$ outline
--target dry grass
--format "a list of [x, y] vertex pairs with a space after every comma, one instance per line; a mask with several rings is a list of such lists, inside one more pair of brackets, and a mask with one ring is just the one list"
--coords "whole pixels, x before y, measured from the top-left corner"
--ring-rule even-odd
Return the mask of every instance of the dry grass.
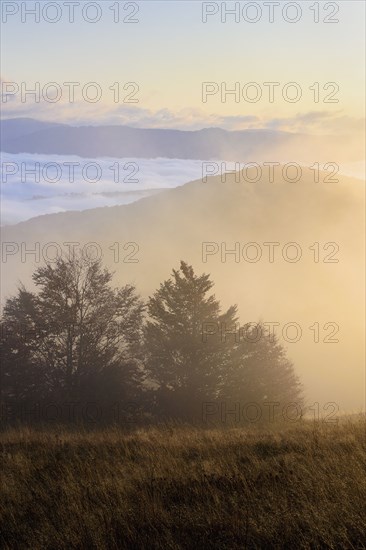
[[362, 420], [337, 425], [306, 423], [291, 429], [199, 429], [186, 426], [147, 428], [128, 433], [115, 429], [93, 432], [10, 430], [0, 435], [2, 463], [0, 547], [7, 549], [159, 549], [312, 548], [366, 548], [366, 457], [365, 424]]

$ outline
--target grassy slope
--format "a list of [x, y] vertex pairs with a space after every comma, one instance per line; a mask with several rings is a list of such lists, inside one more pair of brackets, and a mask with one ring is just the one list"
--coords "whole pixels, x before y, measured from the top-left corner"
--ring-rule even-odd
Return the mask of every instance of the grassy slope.
[[211, 548], [366, 548], [366, 449], [364, 420], [336, 425], [306, 422], [301, 426], [282, 430], [200, 429], [183, 426], [142, 429], [129, 434], [113, 429], [91, 433], [36, 431], [24, 429], [5, 432], [0, 436], [2, 455], [1, 526], [0, 547], [9, 549], [132, 548]]

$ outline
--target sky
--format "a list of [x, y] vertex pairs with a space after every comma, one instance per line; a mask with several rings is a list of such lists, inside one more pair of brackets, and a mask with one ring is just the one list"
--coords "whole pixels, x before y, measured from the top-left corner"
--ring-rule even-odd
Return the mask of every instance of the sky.
[[[238, 15], [225, 15], [220, 2], [174, 1], [111, 2], [107, 1], [98, 2], [100, 20], [92, 24], [84, 20], [83, 15], [93, 20], [98, 14], [90, 2], [75, 2], [74, 23], [69, 23], [69, 9], [66, 2], [58, 2], [58, 13], [52, 6], [42, 13], [45, 2], [2, 2], [2, 109], [4, 118], [22, 116], [80, 124], [123, 124], [142, 127], [169, 127], [189, 129], [217, 126], [229, 129], [266, 128], [309, 133], [351, 133], [363, 131], [365, 78], [364, 65], [364, 30], [365, 6], [363, 1], [323, 2], [272, 2], [273, 20], [271, 24], [269, 2], [225, 2], [227, 11], [238, 5]], [[20, 92], [4, 98], [4, 82], [24, 83], [30, 89], [38, 82], [41, 90], [52, 81], [61, 86], [61, 99], [56, 103], [46, 102], [41, 95], [39, 104], [29, 95], [24, 99]], [[91, 81], [97, 83], [102, 98], [96, 103], [85, 101], [80, 90]], [[69, 101], [69, 92], [63, 82], [78, 82], [73, 105]], [[33, 8], [40, 4], [40, 23], [24, 10]], [[120, 93], [119, 101], [114, 102], [117, 84], [113, 91], [108, 88], [117, 82]], [[269, 102], [270, 88], [268, 82], [275, 82], [273, 102]], [[319, 10], [319, 23], [314, 23], [316, 6]], [[56, 88], [47, 88], [49, 97], [53, 98]], [[236, 87], [237, 94], [220, 95]], [[45, 20], [57, 17], [61, 18], [55, 24]], [[118, 5], [120, 22], [114, 22]], [[92, 96], [96, 89], [92, 87], [85, 91]], [[123, 22], [123, 18], [134, 19], [135, 23]], [[202, 90], [209, 91], [203, 102]], [[325, 23], [324, 18], [339, 21]], [[296, 83], [296, 87], [286, 87], [288, 83]], [[298, 17], [298, 22], [285, 21]], [[134, 82], [125, 90], [124, 85]], [[285, 102], [283, 94], [291, 100]], [[248, 22], [258, 17], [258, 22]]]

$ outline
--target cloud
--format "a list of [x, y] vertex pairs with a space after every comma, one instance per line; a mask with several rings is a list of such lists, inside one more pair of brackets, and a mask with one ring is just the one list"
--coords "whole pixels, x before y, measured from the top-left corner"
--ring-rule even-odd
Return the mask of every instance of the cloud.
[[[202, 177], [202, 161], [160, 158], [154, 159], [118, 159], [112, 158], [88, 159], [75, 156], [20, 154], [2, 153], [3, 171], [1, 210], [1, 217], [3, 225], [11, 225], [44, 214], [75, 210], [84, 210], [98, 207], [113, 206], [131, 203], [162, 189], [173, 188]], [[357, 177], [363, 178], [365, 167], [363, 162], [345, 164], [339, 169], [342, 173]], [[234, 162], [218, 162], [218, 170], [228, 171], [237, 167]], [[89, 180], [96, 179], [97, 171], [92, 168], [85, 173], [85, 168], [90, 162], [98, 164], [100, 179], [95, 182]], [[10, 163], [18, 168], [18, 172], [13, 175], [6, 175], [6, 167], [10, 167]], [[22, 170], [34, 171], [38, 162], [37, 176], [29, 174], [22, 177]], [[117, 161], [120, 165], [119, 182], [115, 182], [115, 168]], [[79, 163], [74, 169], [74, 178], [70, 178], [69, 163]], [[59, 181], [51, 181], [60, 175]]]
[[321, 134], [328, 134], [337, 133], [341, 135], [347, 135], [364, 132], [365, 122], [363, 118], [350, 117], [340, 110], [335, 112], [323, 111], [316, 111], [299, 113], [292, 117], [276, 118], [254, 116], [249, 113], [235, 116], [225, 116], [215, 113], [208, 113], [202, 109], [188, 107], [174, 111], [167, 108], [155, 110], [147, 109], [135, 104], [108, 104], [102, 101], [95, 103], [75, 99], [74, 103], [68, 102], [69, 91], [66, 87], [62, 89], [61, 99], [56, 103], [45, 101], [41, 96], [39, 104], [30, 96], [28, 102], [22, 102], [19, 94], [4, 93], [3, 83], [12, 81], [3, 77], [0, 80], [2, 87], [2, 94], [1, 98], [3, 118], [29, 117], [45, 121], [67, 123], [73, 125], [123, 125], [141, 128], [165, 128], [187, 130], [198, 130], [209, 127], [218, 127], [228, 130], [263, 129], [281, 130], [296, 133]]
[[294, 117], [282, 118], [275, 118], [267, 121], [265, 127], [277, 130], [287, 131], [299, 133], [320, 133], [325, 130], [330, 134], [335, 132], [342, 135], [364, 132], [365, 124], [365, 119], [360, 117], [358, 118], [345, 115], [342, 110], [334, 112], [326, 111], [313, 111], [305, 113], [297, 113]]
[[[4, 225], [17, 223], [39, 215], [71, 210], [82, 210], [99, 207], [128, 204], [164, 188], [173, 188], [201, 177], [202, 171], [202, 162], [198, 160], [162, 159], [117, 159], [111, 158], [87, 159], [74, 156], [19, 154], [2, 153], [2, 160], [4, 169], [2, 185], [1, 218]], [[14, 168], [19, 170], [13, 175], [5, 175], [5, 166]], [[74, 178], [70, 177], [71, 171], [66, 163], [79, 163], [74, 169]], [[85, 170], [89, 162], [98, 163], [98, 168]], [[26, 170], [36, 170], [36, 175], [24, 175]], [[116, 167], [119, 163], [119, 181], [116, 182]], [[100, 176], [99, 181], [91, 181]]]

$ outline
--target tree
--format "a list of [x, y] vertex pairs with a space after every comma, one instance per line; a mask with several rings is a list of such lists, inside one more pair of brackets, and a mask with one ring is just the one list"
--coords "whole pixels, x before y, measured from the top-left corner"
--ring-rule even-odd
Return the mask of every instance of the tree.
[[213, 283], [207, 274], [195, 275], [193, 267], [182, 261], [178, 270], [173, 270], [171, 278], [162, 283], [147, 303], [149, 318], [143, 325], [144, 305], [131, 284], [114, 290], [110, 285], [113, 275], [98, 262], [76, 256], [67, 259], [63, 258], [38, 268], [32, 277], [38, 292], [33, 293], [20, 286], [17, 295], [7, 300], [1, 324], [2, 346], [1, 396], [4, 401], [27, 403], [28, 408], [36, 401], [96, 401], [104, 409], [110, 410], [106, 420], [113, 419], [113, 403], [146, 402], [142, 391], [144, 379], [148, 382], [156, 413], [161, 416], [189, 420], [202, 418], [203, 406], [208, 403], [224, 404], [230, 411], [237, 402], [243, 404], [254, 403], [263, 410], [264, 404], [273, 403], [283, 407], [293, 403], [302, 404], [301, 385], [283, 347], [263, 326], [240, 325], [235, 304], [222, 312], [220, 304], [212, 293]]
[[284, 349], [273, 335], [267, 334], [263, 325], [239, 325], [236, 305], [222, 313], [219, 301], [210, 292], [214, 284], [207, 275], [196, 276], [192, 267], [181, 261], [180, 270], [173, 270], [171, 279], [165, 281], [149, 300], [147, 307], [149, 317], [145, 331], [146, 368], [150, 382], [156, 387], [154, 393], [158, 412], [169, 417], [192, 418], [202, 418], [203, 408], [210, 403], [215, 406], [218, 413], [216, 420], [221, 421], [221, 406], [231, 411], [237, 402], [242, 405], [254, 402], [259, 408], [273, 401], [284, 406], [291, 402], [302, 403], [301, 386]]
[[226, 312], [221, 313], [220, 305], [213, 295], [208, 295], [213, 286], [207, 274], [196, 276], [192, 267], [182, 261], [179, 270], [173, 270], [171, 279], [165, 281], [148, 301], [147, 310], [150, 317], [146, 324], [145, 333], [146, 370], [151, 384], [155, 387], [156, 406], [159, 413], [171, 417], [188, 418], [199, 415], [203, 402], [217, 398], [222, 381], [230, 359], [230, 346], [223, 342], [218, 331], [205, 341], [206, 328], [223, 325], [231, 325], [236, 323], [236, 306], [230, 307]]
[[266, 328], [263, 323], [242, 325], [237, 333], [237, 338], [233, 346], [230, 365], [220, 393], [220, 399], [228, 404], [227, 409], [234, 410], [236, 404], [246, 407], [253, 403], [253, 411], [248, 406], [248, 417], [257, 417], [265, 421], [271, 420], [283, 416], [283, 410], [289, 407], [287, 416], [296, 416], [296, 407], [301, 409], [303, 405], [302, 386], [295, 372], [293, 363], [287, 358], [286, 351], [279, 341], [276, 335]]
[[7, 300], [4, 317], [1, 322], [1, 395], [14, 400], [26, 399], [39, 396], [45, 373], [36, 364], [36, 360], [38, 344], [35, 329], [35, 320], [38, 316], [35, 296], [31, 293], [26, 291], [24, 287], [20, 286], [17, 296]]
[[[103, 400], [115, 397], [122, 399], [133, 398], [141, 381], [141, 364], [140, 341], [144, 306], [131, 284], [115, 290], [109, 286], [113, 275], [101, 266], [101, 262], [74, 255], [71, 259], [60, 258], [54, 263], [48, 263], [35, 271], [32, 277], [39, 293], [33, 294], [20, 287], [17, 295], [6, 302], [2, 321], [3, 331], [8, 334], [3, 340], [3, 354], [5, 365], [2, 378], [6, 380], [5, 389], [10, 397], [22, 396], [16, 381], [22, 372], [30, 371], [32, 375], [23, 381], [23, 394], [34, 388], [45, 397], [51, 395], [60, 399], [94, 399]], [[14, 361], [14, 357], [22, 357], [21, 363]], [[24, 333], [24, 338], [20, 338], [20, 331]]]

